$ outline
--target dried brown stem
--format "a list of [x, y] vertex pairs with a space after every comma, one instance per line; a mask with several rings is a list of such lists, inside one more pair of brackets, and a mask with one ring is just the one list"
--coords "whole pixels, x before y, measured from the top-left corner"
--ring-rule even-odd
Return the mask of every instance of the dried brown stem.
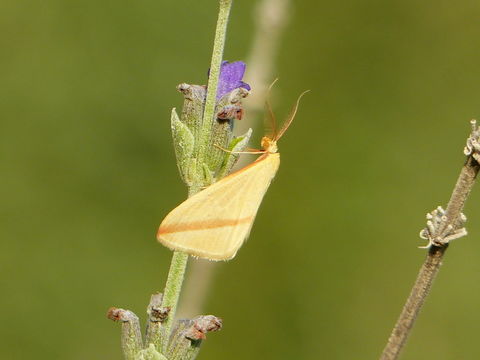
[[[403, 309], [396, 323], [385, 348], [379, 360], [393, 360], [397, 359], [405, 343], [424, 302], [429, 292], [433, 282], [440, 268], [443, 257], [448, 247], [448, 243], [442, 246], [431, 246], [424, 263], [421, 268], [411, 292]], [[446, 209], [445, 217], [447, 219], [438, 230], [439, 234], [449, 225], [455, 226], [456, 221], [460, 217], [466, 200], [475, 182], [476, 177], [480, 169], [480, 164], [471, 156], [468, 157], [462, 169]]]

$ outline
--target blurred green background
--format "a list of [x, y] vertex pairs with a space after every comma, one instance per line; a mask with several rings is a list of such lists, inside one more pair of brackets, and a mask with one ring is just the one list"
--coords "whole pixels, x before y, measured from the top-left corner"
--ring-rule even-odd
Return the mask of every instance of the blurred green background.
[[[275, 89], [274, 106], [277, 114], [286, 114], [301, 90], [312, 90], [303, 100], [295, 123], [281, 142], [282, 166], [263, 203], [249, 240], [232, 262], [220, 264], [204, 311], [224, 318], [224, 330], [209, 335], [199, 359], [376, 359], [382, 350], [425, 255], [418, 232], [424, 225], [424, 213], [447, 202], [464, 158], [462, 152], [471, 119], [479, 116], [480, 36], [480, 2], [472, 0], [383, 1], [371, 0], [332, 1], [294, 0], [289, 27], [282, 38], [275, 75], [281, 78]], [[185, 189], [178, 176], [170, 137], [169, 110], [182, 105], [182, 97], [174, 88], [179, 82], [205, 83], [216, 18], [217, 1], [176, 1], [8, 0], [0, 3], [0, 305], [0, 359], [120, 359], [120, 326], [104, 318], [109, 306], [129, 308], [143, 319], [150, 294], [163, 288], [171, 253], [156, 242], [154, 234], [163, 216], [185, 198]], [[403, 355], [403, 359], [479, 359], [480, 289], [479, 285], [480, 192], [474, 189], [466, 208], [469, 236], [454, 243], [447, 253], [442, 269]], [[234, 2], [225, 55], [226, 60], [246, 59], [252, 43], [255, 0]], [[261, 117], [255, 130], [257, 138], [263, 133]]]

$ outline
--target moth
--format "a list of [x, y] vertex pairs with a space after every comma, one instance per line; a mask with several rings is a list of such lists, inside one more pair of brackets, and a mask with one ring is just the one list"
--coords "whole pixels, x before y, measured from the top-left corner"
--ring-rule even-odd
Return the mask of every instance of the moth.
[[272, 136], [264, 136], [261, 141], [261, 150], [250, 151], [245, 153], [262, 154], [254, 162], [222, 179], [187, 199], [168, 214], [162, 222], [157, 233], [157, 240], [170, 249], [187, 253], [194, 256], [211, 260], [229, 260], [233, 258], [248, 236], [263, 198], [278, 170], [280, 163], [280, 156], [278, 152], [277, 141], [281, 138], [292, 122], [296, 114], [300, 99], [306, 92], [300, 96], [287, 119], [278, 133], [275, 133], [275, 118], [267, 101], [267, 105], [273, 122], [274, 132]]

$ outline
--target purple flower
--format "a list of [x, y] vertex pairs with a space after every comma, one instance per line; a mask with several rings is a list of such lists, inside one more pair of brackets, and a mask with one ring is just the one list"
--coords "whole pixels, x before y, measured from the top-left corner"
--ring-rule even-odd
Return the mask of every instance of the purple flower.
[[238, 61], [230, 63], [227, 61], [223, 61], [221, 65], [220, 73], [217, 91], [216, 99], [219, 100], [225, 95], [238, 88], [243, 88], [247, 90], [251, 89], [249, 85], [241, 80], [242, 79], [246, 69], [246, 65], [243, 61]]

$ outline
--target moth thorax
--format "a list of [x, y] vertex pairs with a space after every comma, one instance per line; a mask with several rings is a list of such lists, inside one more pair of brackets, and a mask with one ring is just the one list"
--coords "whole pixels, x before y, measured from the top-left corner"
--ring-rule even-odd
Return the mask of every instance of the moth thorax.
[[277, 146], [276, 141], [266, 136], [262, 138], [261, 143], [262, 149], [263, 149], [267, 152], [272, 153], [276, 153], [278, 150]]

